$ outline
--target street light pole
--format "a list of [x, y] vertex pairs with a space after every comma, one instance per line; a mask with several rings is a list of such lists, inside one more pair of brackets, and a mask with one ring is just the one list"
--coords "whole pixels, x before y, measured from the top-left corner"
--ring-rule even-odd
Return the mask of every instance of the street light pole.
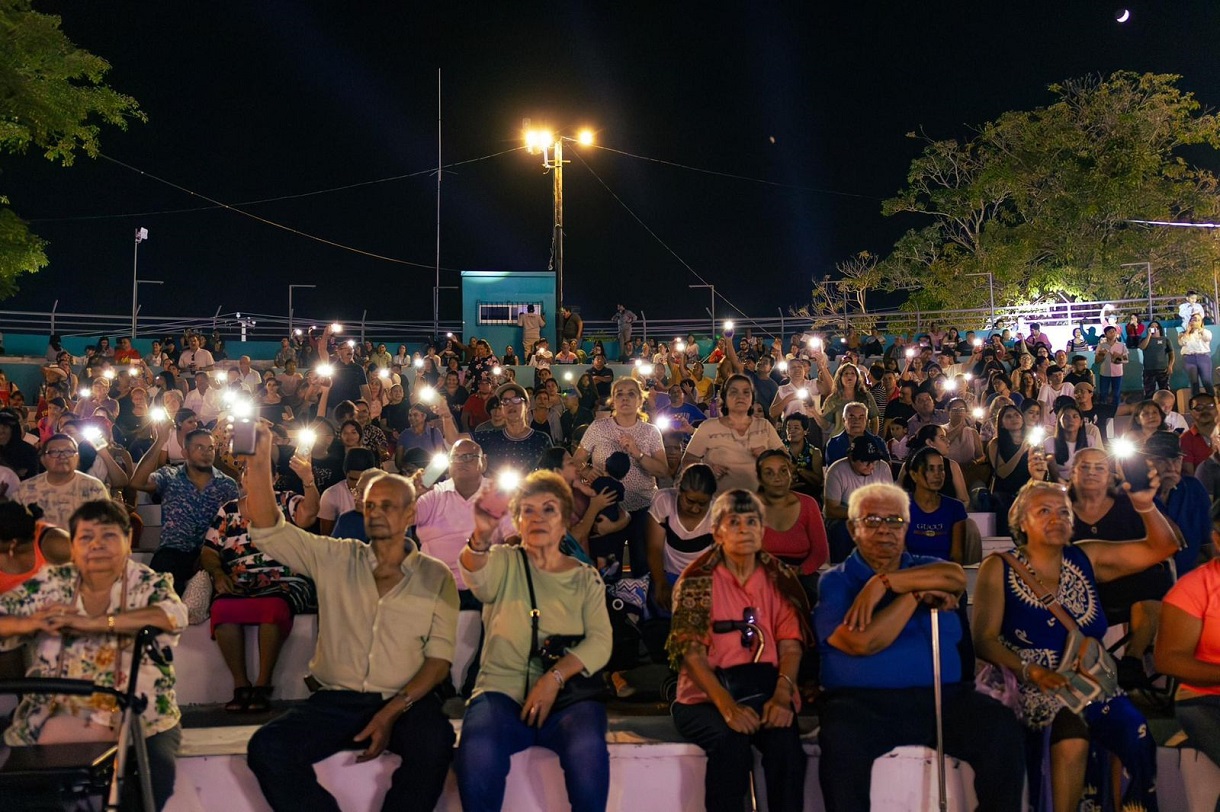
[[542, 153], [544, 168], [553, 172], [553, 266], [556, 274], [555, 311], [552, 317], [557, 327], [564, 304], [564, 231], [563, 218], [564, 214], [563, 199], [563, 145], [565, 140], [572, 141], [588, 146], [593, 145], [593, 134], [591, 130], [583, 130], [576, 139], [561, 135], [554, 137], [550, 131], [529, 129], [529, 119], [523, 120], [527, 149], [531, 154]]
[[716, 301], [715, 288], [714, 284], [696, 284], [687, 286], [692, 289], [703, 288], [710, 289], [711, 299], [711, 306], [708, 311], [711, 319], [711, 330], [710, 337], [714, 345], [716, 338], [715, 301]]
[[293, 295], [294, 289], [300, 288], [305, 289], [312, 289], [318, 287], [314, 284], [290, 284], [288, 287], [288, 332], [289, 340], [291, 341], [293, 334], [294, 308], [293, 305]]
[[131, 318], [131, 336], [134, 341], [136, 336], [137, 326], [138, 294], [138, 252], [139, 244], [144, 240], [148, 238], [148, 233], [147, 229], [142, 227], [135, 230], [133, 261], [132, 315]]
[[[150, 284], [159, 285], [163, 284], [163, 281], [157, 280], [137, 280], [137, 286], [140, 284]], [[135, 341], [137, 330], [135, 316], [133, 317], [132, 340]], [[138, 313], [138, 306], [137, 311]]]
[[989, 292], [989, 298], [991, 317], [990, 329], [995, 329], [997, 317], [995, 304], [994, 291], [994, 277], [992, 272], [986, 272], [968, 273], [964, 276], [972, 277], [985, 276], [988, 278]]
[[1119, 267], [1138, 267], [1143, 266], [1146, 270], [1148, 300], [1148, 320], [1154, 319], [1153, 308], [1152, 271], [1150, 262], [1135, 262], [1122, 264]]

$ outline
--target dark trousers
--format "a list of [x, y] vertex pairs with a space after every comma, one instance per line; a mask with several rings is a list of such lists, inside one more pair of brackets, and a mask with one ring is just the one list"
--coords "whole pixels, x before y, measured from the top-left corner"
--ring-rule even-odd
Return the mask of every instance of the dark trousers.
[[1167, 369], [1153, 370], [1145, 369], [1142, 376], [1143, 380], [1144, 398], [1149, 400], [1157, 390], [1169, 390], [1169, 378]]
[[[248, 763], [271, 807], [278, 812], [306, 810], [316, 812], [341, 810], [334, 799], [318, 782], [312, 766], [335, 753], [354, 746], [354, 737], [385, 703], [379, 694], [344, 691], [319, 691], [301, 704], [259, 729], [250, 740], [247, 750]], [[395, 723], [387, 749], [403, 758], [403, 763], [394, 773], [382, 809], [430, 812], [436, 805], [442, 791], [452, 757], [455, 735], [452, 725], [442, 712], [440, 700], [433, 693], [419, 701]]]
[[[828, 692], [820, 702], [820, 746], [819, 777], [827, 812], [856, 812], [870, 808], [870, 786], [873, 761], [898, 746], [915, 745], [936, 748], [935, 709], [932, 687], [897, 689], [845, 689]], [[975, 787], [980, 810], [1020, 812], [1025, 772], [1024, 732], [1011, 710], [974, 690], [973, 684], [945, 686], [943, 697], [945, 754], [969, 762], [975, 773]]]
[[752, 747], [757, 747], [761, 753], [766, 785], [767, 807], [774, 812], [800, 812], [804, 807], [804, 789], [807, 761], [799, 736], [797, 722], [786, 728], [761, 729], [754, 735], [741, 734], [730, 729], [715, 706], [710, 703], [688, 705], [675, 702], [671, 707], [674, 723], [681, 735], [706, 750], [705, 807], [710, 812], [741, 812], [749, 786], [750, 775], [754, 765]]
[[154, 571], [172, 574], [174, 581], [174, 588], [180, 597], [183, 593], [187, 583], [199, 569], [199, 554], [198, 550], [191, 552], [161, 547], [155, 551], [149, 565]]
[[595, 701], [576, 702], [560, 711], [552, 711], [539, 729], [520, 720], [521, 705], [505, 694], [489, 691], [481, 694], [468, 705], [463, 721], [462, 738], [455, 765], [462, 807], [465, 812], [496, 812], [502, 808], [512, 754], [534, 746], [548, 748], [558, 755], [571, 808], [575, 812], [605, 812], [609, 792], [609, 757], [606, 743], [607, 721], [605, 706]]

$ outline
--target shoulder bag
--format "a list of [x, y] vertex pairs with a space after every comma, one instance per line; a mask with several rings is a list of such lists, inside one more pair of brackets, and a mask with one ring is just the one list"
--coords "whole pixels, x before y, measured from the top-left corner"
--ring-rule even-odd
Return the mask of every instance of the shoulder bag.
[[[528, 558], [524, 549], [519, 547], [520, 559], [525, 573], [530, 601], [531, 642], [529, 658], [540, 660], [544, 672], [549, 671], [563, 658], [568, 650], [583, 641], [585, 635], [549, 635], [539, 643], [540, 612], [538, 608]], [[577, 702], [601, 699], [605, 691], [604, 674], [600, 670], [587, 677], [579, 673], [565, 680], [552, 708], [552, 712], [562, 710]], [[527, 667], [525, 694], [529, 693], [530, 687]]]
[[1111, 655], [1097, 639], [1083, 634], [1075, 620], [1059, 603], [1053, 593], [1039, 582], [1027, 566], [1010, 552], [998, 553], [1032, 590], [1037, 598], [1068, 630], [1068, 636], [1057, 672], [1068, 680], [1068, 684], [1053, 692], [1070, 711], [1079, 714], [1091, 703], [1105, 701], [1118, 695], [1117, 667]]

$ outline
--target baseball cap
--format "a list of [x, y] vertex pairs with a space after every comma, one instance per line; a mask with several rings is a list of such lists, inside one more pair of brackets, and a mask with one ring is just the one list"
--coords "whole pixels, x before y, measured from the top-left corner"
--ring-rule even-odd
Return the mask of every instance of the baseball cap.
[[1140, 450], [1145, 457], [1167, 459], [1171, 459], [1183, 456], [1179, 435], [1169, 431], [1157, 431], [1145, 440]]
[[861, 436], [853, 439], [849, 452], [849, 459], [861, 462], [877, 462], [884, 459], [883, 455], [869, 437]]
[[496, 399], [502, 402], [506, 395], [514, 394], [517, 396], [529, 400], [526, 391], [520, 384], [509, 382], [503, 384], [496, 389], [495, 393]]

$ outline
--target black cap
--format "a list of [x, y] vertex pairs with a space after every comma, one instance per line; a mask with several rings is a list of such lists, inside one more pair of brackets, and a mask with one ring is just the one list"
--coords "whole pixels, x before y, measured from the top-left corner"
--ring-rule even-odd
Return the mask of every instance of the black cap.
[[861, 462], [877, 462], [883, 460], [884, 456], [870, 438], [866, 436], [861, 436], [853, 439], [849, 452], [849, 459]]
[[1170, 431], [1156, 431], [1145, 440], [1140, 450], [1143, 455], [1150, 458], [1173, 459], [1183, 455], [1178, 434]]

